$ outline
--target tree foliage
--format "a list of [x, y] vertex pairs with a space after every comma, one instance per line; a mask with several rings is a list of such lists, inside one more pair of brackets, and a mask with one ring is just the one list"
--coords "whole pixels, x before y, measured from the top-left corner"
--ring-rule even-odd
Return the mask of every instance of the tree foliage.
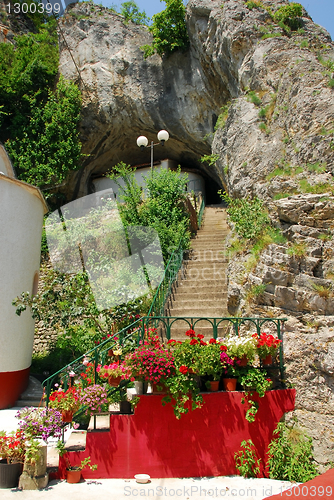
[[66, 178], [68, 171], [77, 169], [80, 165], [81, 147], [78, 136], [78, 122], [80, 118], [81, 100], [80, 91], [74, 83], [66, 81], [61, 77], [54, 92], [49, 89], [45, 105], [38, 105], [40, 90], [32, 96], [26, 96], [25, 99], [30, 108], [30, 119], [24, 126], [18, 127], [16, 137], [7, 141], [6, 146], [15, 166], [19, 178], [32, 184], [44, 187], [60, 183]]
[[273, 17], [274, 21], [280, 25], [284, 30], [287, 26], [291, 30], [295, 30], [299, 29], [301, 25], [302, 9], [302, 5], [298, 3], [290, 3], [289, 5], [283, 6], [278, 9], [275, 13]]
[[165, 10], [152, 16], [153, 22], [149, 29], [153, 36], [153, 41], [152, 45], [146, 45], [141, 48], [144, 50], [144, 57], [146, 58], [156, 53], [161, 56], [165, 55], [167, 56], [179, 49], [186, 50], [189, 45], [189, 39], [185, 19], [185, 7], [182, 0], [166, 0], [166, 6]]
[[178, 245], [183, 236], [185, 245], [186, 247], [191, 236], [188, 230], [189, 224], [189, 217], [184, 204], [187, 176], [181, 175], [180, 168], [176, 171], [166, 170], [154, 170], [145, 177], [146, 185], [144, 191], [146, 196], [142, 196], [142, 190], [135, 178], [134, 170], [130, 167], [121, 162], [113, 169], [113, 173], [107, 174], [119, 184], [121, 201], [119, 208], [124, 226], [133, 225], [153, 227], [158, 233], [164, 258], [166, 261], [171, 253]]
[[37, 32], [16, 36], [13, 44], [7, 43], [0, 43], [0, 107], [1, 111], [0, 130], [1, 137], [11, 157], [19, 179], [41, 187], [51, 186], [62, 182], [70, 169], [77, 169], [80, 165], [80, 155], [81, 147], [78, 137], [78, 123], [80, 116], [81, 103], [80, 94], [75, 84], [67, 82], [61, 78], [55, 87], [55, 81], [58, 71], [59, 58], [58, 47], [58, 39], [55, 19], [38, 19]]
[[139, 9], [137, 4], [132, 0], [131, 0], [121, 4], [121, 8], [120, 13], [124, 17], [126, 21], [131, 21], [134, 23], [140, 25], [138, 24], [148, 25], [150, 18], [146, 15], [145, 11], [141, 12]]

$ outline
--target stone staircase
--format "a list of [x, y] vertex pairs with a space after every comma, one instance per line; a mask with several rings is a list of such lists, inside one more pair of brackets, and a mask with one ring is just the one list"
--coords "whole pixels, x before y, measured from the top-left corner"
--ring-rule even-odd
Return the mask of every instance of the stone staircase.
[[[222, 206], [206, 206], [201, 227], [196, 236], [192, 241], [188, 260], [184, 261], [166, 309], [165, 315], [175, 317], [197, 317], [220, 318], [228, 315], [227, 308], [227, 287], [226, 276], [227, 260], [225, 256], [225, 240], [229, 231], [226, 221], [226, 211]], [[171, 329], [171, 338], [177, 339], [184, 338], [184, 333], [188, 328], [186, 324], [178, 320]], [[212, 338], [212, 329], [207, 322], [201, 321], [195, 329], [196, 333], [202, 333], [207, 338]], [[223, 334], [228, 324], [224, 324], [219, 328], [218, 333]]]

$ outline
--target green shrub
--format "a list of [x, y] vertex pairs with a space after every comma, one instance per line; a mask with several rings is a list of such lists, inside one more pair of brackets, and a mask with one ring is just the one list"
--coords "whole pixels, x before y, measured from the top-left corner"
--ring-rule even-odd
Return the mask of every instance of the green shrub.
[[250, 239], [256, 239], [270, 227], [270, 219], [263, 207], [263, 202], [257, 198], [251, 199], [247, 198], [239, 199], [232, 199], [225, 193], [219, 192], [221, 198], [228, 203], [228, 207], [227, 212], [232, 222], [234, 223], [236, 232], [241, 238]]
[[146, 15], [145, 11], [141, 12], [140, 11], [137, 4], [132, 0], [131, 0], [121, 4], [121, 7], [120, 14], [124, 17], [126, 22], [131, 21], [136, 24], [148, 25], [150, 18], [146, 16]]
[[241, 442], [241, 448], [234, 456], [236, 467], [239, 472], [241, 476], [248, 478], [253, 477], [258, 477], [260, 472], [260, 468], [261, 460], [257, 458], [255, 447], [251, 440], [245, 441], [245, 440]]
[[301, 482], [303, 483], [316, 477], [319, 473], [313, 459], [312, 452], [312, 439], [306, 433], [296, 426], [296, 420], [290, 425], [280, 422], [274, 432], [274, 438], [269, 445], [268, 457], [269, 473], [269, 478], [274, 479]]
[[293, 31], [298, 30], [301, 26], [301, 22], [300, 18], [302, 15], [302, 5], [298, 3], [290, 3], [289, 5], [283, 6], [278, 9], [275, 13], [273, 17], [274, 21], [281, 27], [286, 30], [286, 28]]
[[220, 128], [224, 128], [228, 117], [229, 109], [231, 105], [231, 102], [228, 102], [223, 106], [221, 108], [222, 113], [219, 114], [217, 121], [215, 125], [215, 130], [219, 129]]
[[189, 45], [189, 39], [185, 19], [185, 7], [182, 0], [166, 0], [166, 6], [165, 10], [152, 16], [153, 22], [149, 29], [153, 36], [153, 41], [152, 45], [145, 45], [140, 48], [144, 51], [144, 57], [146, 58], [156, 53], [161, 56], [165, 55], [167, 56], [177, 50], [186, 50]]
[[250, 0], [245, 3], [245, 4], [248, 9], [251, 10], [254, 8], [263, 8], [263, 5], [261, 1], [259, 0]]

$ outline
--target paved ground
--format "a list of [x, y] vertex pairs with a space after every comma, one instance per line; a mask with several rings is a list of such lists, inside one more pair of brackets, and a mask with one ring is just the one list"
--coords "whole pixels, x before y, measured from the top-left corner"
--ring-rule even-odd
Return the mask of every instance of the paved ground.
[[[0, 489], [0, 500], [86, 500], [105, 499], [112, 500], [141, 498], [155, 500], [170, 498], [186, 500], [197, 500], [219, 498], [238, 500], [261, 500], [275, 494], [280, 494], [285, 490], [291, 487], [291, 483], [266, 479], [247, 479], [237, 476], [227, 477], [195, 478], [178, 479], [174, 478], [162, 479], [153, 479], [147, 484], [139, 484], [133, 479], [107, 479], [82, 481], [78, 484], [69, 484], [65, 481], [50, 481], [46, 489], [35, 491], [22, 491], [18, 489]], [[8, 410], [0, 410], [0, 430], [13, 431], [17, 426], [16, 412], [20, 408], [13, 408]], [[49, 455], [54, 457], [53, 447], [54, 443], [50, 443]], [[70, 437], [68, 432], [64, 439]]]

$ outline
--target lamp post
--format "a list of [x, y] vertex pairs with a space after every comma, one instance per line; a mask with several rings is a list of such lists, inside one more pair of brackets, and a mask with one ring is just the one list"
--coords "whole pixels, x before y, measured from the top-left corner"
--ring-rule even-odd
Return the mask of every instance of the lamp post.
[[151, 148], [151, 172], [153, 172], [153, 147], [159, 144], [163, 146], [165, 142], [169, 139], [169, 133], [165, 130], [160, 130], [157, 135], [159, 142], [155, 144], [152, 140], [150, 146], [148, 144], [148, 140], [146, 136], [139, 136], [137, 139], [137, 145], [141, 148], [142, 152], [146, 147], [150, 147]]

